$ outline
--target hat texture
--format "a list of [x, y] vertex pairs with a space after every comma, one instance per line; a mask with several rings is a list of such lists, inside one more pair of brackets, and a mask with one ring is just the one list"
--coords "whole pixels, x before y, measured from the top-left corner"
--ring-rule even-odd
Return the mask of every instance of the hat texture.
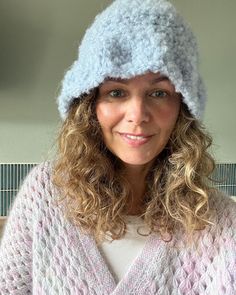
[[198, 52], [196, 40], [191, 29], [171, 3], [165, 0], [116, 0], [102, 12], [96, 16], [94, 21], [91, 26], [87, 29], [83, 39], [79, 47], [78, 58], [67, 71], [63, 80], [60, 94], [57, 99], [59, 112], [63, 120], [66, 118], [70, 106], [73, 100], [89, 92], [100, 84], [108, 77], [120, 78], [127, 79], [150, 72], [156, 73], [159, 72], [169, 77], [178, 92], [182, 94], [183, 100], [187, 105], [190, 111], [197, 119], [201, 119], [204, 111], [206, 98], [205, 89], [198, 68]]

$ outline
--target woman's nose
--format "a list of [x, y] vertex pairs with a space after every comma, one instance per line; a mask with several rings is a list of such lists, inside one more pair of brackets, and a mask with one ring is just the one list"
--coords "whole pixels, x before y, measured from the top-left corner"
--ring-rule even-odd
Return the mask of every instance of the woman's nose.
[[137, 96], [136, 96], [129, 99], [126, 105], [125, 116], [126, 114], [126, 120], [135, 124], [136, 125], [140, 125], [141, 123], [148, 122], [150, 116], [147, 104], [144, 98]]

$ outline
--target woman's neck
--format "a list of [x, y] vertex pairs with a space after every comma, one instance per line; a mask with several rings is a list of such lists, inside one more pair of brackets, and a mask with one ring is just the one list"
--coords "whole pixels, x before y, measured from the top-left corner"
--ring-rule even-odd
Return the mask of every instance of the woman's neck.
[[131, 187], [132, 195], [131, 197], [130, 195], [130, 201], [128, 204], [128, 215], [137, 215], [142, 213], [143, 207], [143, 200], [146, 189], [146, 182], [145, 180], [150, 166], [145, 165], [145, 167], [143, 166], [127, 165], [125, 168], [125, 176]]

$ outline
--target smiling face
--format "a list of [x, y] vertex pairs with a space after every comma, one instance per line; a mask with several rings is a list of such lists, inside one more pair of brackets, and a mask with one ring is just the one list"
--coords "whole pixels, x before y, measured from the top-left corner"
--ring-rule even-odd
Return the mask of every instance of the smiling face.
[[177, 120], [180, 107], [180, 95], [175, 92], [175, 88], [168, 78], [159, 74], [149, 73], [126, 80], [116, 79], [107, 79], [99, 87], [96, 109], [97, 118], [102, 130], [104, 142], [108, 149], [122, 161], [126, 165], [148, 165], [155, 157], [159, 155], [166, 145]]

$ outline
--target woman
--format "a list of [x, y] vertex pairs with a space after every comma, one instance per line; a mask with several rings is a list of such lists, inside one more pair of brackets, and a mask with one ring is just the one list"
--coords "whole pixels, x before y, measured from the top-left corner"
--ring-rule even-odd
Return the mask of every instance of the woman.
[[235, 220], [236, 204], [229, 198], [211, 188], [209, 177], [214, 168], [214, 161], [207, 151], [212, 142], [201, 123], [205, 102], [205, 92], [198, 70], [198, 57], [195, 39], [191, 31], [172, 5], [164, 0], [117, 0], [101, 13], [87, 31], [79, 49], [79, 57], [65, 75], [58, 101], [59, 111], [64, 120], [58, 139], [58, 151], [56, 159], [41, 164], [34, 168], [25, 180], [12, 208], [1, 244], [0, 294], [182, 294], [236, 294], [236, 247]]

